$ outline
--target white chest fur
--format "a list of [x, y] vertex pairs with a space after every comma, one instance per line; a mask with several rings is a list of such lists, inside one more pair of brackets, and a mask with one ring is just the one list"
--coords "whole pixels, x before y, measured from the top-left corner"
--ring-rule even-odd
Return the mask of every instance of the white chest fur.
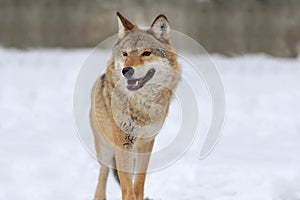
[[159, 130], [162, 126], [166, 115], [166, 106], [164, 106], [157, 104], [155, 99], [157, 96], [157, 94], [153, 88], [144, 88], [140, 91], [130, 92], [124, 92], [120, 90], [114, 90], [112, 97], [112, 103], [111, 107], [113, 116], [116, 123], [123, 132], [137, 137], [144, 138], [148, 138], [153, 137], [158, 134]]

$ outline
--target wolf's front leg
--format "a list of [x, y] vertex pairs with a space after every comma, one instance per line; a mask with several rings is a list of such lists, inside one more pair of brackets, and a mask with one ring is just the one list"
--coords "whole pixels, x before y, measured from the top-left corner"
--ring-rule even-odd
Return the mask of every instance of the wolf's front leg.
[[132, 175], [131, 173], [118, 171], [118, 175], [120, 180], [120, 182], [122, 193], [122, 200], [136, 200], [133, 189], [132, 180]]
[[98, 180], [98, 183], [95, 195], [94, 200], [105, 200], [106, 198], [106, 191], [107, 179], [109, 171], [109, 168], [107, 166], [103, 165], [101, 165], [100, 172]]
[[136, 174], [134, 184], [134, 190], [136, 198], [136, 200], [144, 200], [144, 185], [147, 171], [150, 158], [153, 147], [154, 141], [154, 139], [150, 140], [142, 140], [138, 141], [137, 150], [137, 152], [140, 154], [137, 156], [136, 169]]
[[134, 193], [132, 179], [132, 172], [131, 174], [132, 168], [132, 161], [133, 161], [131, 157], [125, 150], [123, 151], [118, 150], [115, 152], [116, 164], [118, 172], [119, 179], [122, 192], [122, 200], [136, 200]]

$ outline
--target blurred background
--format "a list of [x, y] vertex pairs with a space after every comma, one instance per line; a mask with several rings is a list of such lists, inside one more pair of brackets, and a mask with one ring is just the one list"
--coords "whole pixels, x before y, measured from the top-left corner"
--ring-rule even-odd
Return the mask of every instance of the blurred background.
[[[226, 97], [226, 120], [221, 139], [212, 153], [204, 160], [198, 160], [203, 135], [199, 134], [192, 146], [178, 161], [159, 171], [149, 174], [146, 181], [145, 195], [156, 200], [300, 200], [300, 70], [300, 0], [52, 0], [0, 0], [0, 200], [92, 200], [98, 177], [99, 165], [85, 149], [76, 131], [73, 112], [73, 95], [78, 75], [94, 47], [107, 38], [117, 33], [117, 24], [116, 11], [119, 11], [130, 20], [140, 26], [149, 26], [155, 17], [162, 13], [168, 16], [172, 29], [182, 32], [196, 40], [210, 53], [209, 57], [217, 67], [223, 80]], [[176, 138], [175, 125], [180, 126], [177, 119], [179, 111], [175, 109], [172, 102], [169, 121], [156, 144], [169, 144], [171, 140], [167, 133]], [[107, 187], [108, 200], [121, 200], [120, 188], [110, 174]], [[100, 49], [94, 58], [95, 64], [104, 67], [111, 55], [111, 49]], [[181, 62], [183, 77], [193, 83], [191, 66]], [[199, 113], [201, 126], [210, 113], [207, 104], [198, 104], [203, 111]], [[193, 84], [200, 92], [200, 99], [207, 91], [197, 84]], [[182, 48], [189, 52], [191, 45], [182, 44]]]
[[37, 47], [57, 47], [68, 48], [93, 47], [106, 38], [117, 32], [116, 10], [120, 12], [138, 25], [149, 26], [154, 18], [159, 14], [163, 13], [169, 18], [172, 29], [185, 33], [200, 43], [209, 52], [231, 55], [262, 52], [276, 56], [289, 57], [296, 57], [300, 50], [300, 0], [188, 0], [184, 1], [179, 0], [81, 0], [0, 0], [0, 45], [8, 47], [26, 48]]

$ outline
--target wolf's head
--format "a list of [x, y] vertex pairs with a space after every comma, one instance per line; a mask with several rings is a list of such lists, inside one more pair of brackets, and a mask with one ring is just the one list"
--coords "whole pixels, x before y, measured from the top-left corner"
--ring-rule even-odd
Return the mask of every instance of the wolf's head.
[[114, 48], [113, 56], [115, 65], [114, 76], [117, 85], [126, 91], [131, 92], [139, 91], [158, 90], [165, 88], [173, 89], [175, 87], [179, 77], [180, 70], [177, 61], [176, 53], [170, 45], [170, 26], [167, 18], [163, 15], [159, 15], [153, 22], [150, 28], [146, 30], [140, 29], [125, 18], [121, 14], [117, 12], [119, 28], [118, 37], [118, 41]]

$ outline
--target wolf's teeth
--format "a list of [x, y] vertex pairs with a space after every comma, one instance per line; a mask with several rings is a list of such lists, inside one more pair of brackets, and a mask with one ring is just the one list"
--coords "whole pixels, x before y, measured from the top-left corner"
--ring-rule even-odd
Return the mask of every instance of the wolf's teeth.
[[135, 85], [136, 87], [138, 84], [138, 80], [136, 80]]

